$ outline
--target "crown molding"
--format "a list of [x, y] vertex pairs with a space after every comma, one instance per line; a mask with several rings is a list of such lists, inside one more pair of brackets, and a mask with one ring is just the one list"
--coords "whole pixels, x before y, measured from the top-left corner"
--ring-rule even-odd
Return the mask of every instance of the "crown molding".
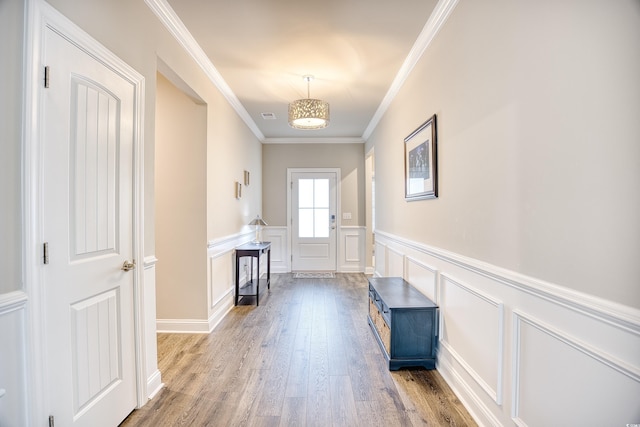
[[400, 90], [409, 75], [426, 50], [455, 8], [459, 0], [440, 0], [437, 4], [429, 19], [425, 25], [400, 69], [390, 87], [363, 134], [362, 138], [366, 141], [371, 135], [393, 100]]
[[225, 98], [249, 128], [261, 142], [265, 139], [264, 135], [259, 129], [249, 114], [218, 71], [208, 57], [204, 51], [166, 0], [144, 0], [147, 5], [159, 19], [166, 28], [202, 69], [210, 80], [220, 91]]
[[266, 138], [244, 107], [184, 24], [166, 0], [145, 0], [145, 2], [167, 29], [196, 62], [222, 94], [260, 142], [267, 144], [294, 143], [362, 143], [369, 138], [416, 64], [455, 8], [459, 0], [439, 0], [434, 10], [417, 39], [386, 94], [364, 132], [361, 138]]
[[263, 144], [362, 144], [365, 142], [363, 138], [359, 137], [304, 137], [300, 138], [296, 137], [284, 137], [282, 138], [266, 138], [263, 140]]

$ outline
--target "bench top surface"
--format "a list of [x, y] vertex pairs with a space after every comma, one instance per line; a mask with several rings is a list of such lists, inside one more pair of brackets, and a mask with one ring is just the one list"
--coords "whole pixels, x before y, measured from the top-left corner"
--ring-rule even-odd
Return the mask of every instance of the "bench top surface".
[[435, 308], [437, 305], [417, 290], [410, 284], [400, 277], [377, 277], [368, 279], [369, 283], [375, 290], [385, 304], [390, 308]]

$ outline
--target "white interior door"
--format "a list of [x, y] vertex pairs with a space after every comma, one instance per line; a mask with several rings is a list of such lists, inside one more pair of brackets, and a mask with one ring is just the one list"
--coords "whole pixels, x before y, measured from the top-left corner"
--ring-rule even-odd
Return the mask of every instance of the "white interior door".
[[124, 262], [133, 262], [133, 164], [135, 97], [133, 84], [106, 65], [48, 27], [45, 31], [44, 59], [49, 68], [49, 88], [42, 88], [43, 206], [43, 236], [48, 245], [49, 262], [42, 267], [45, 299], [47, 380], [49, 408], [57, 426], [117, 426], [136, 406], [136, 383], [134, 333], [134, 272], [122, 270]]
[[291, 203], [292, 271], [336, 271], [336, 236], [337, 218], [336, 214], [337, 194], [337, 172], [319, 172], [291, 172]]

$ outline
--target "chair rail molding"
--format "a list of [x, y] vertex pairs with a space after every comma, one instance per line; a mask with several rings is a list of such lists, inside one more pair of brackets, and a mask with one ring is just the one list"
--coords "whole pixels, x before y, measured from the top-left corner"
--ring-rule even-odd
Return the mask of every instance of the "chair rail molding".
[[[376, 229], [375, 276], [401, 276], [427, 296], [434, 296], [440, 308], [439, 344], [437, 369], [480, 425], [502, 425], [506, 426], [549, 425], [552, 421], [565, 420], [570, 415], [572, 424], [604, 425], [628, 423], [637, 407], [637, 398], [640, 394], [640, 310], [569, 289], [455, 253]], [[564, 404], [559, 407], [553, 403], [561, 400]], [[589, 405], [596, 400], [599, 405]]]

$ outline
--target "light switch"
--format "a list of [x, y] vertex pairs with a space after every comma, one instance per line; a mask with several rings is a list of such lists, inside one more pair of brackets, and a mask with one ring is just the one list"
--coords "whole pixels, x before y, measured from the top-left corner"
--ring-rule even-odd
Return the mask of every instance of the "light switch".
[[344, 212], [342, 215], [343, 220], [348, 220], [352, 219], [352, 214], [349, 212]]

